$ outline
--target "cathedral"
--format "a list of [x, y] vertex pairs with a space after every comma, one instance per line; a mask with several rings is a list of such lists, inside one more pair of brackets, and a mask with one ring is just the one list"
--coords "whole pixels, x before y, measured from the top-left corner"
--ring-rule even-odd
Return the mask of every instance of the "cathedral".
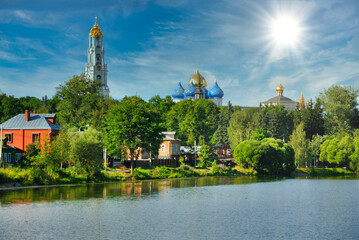
[[222, 89], [218, 85], [216, 81], [213, 87], [209, 90], [206, 89], [207, 85], [205, 78], [200, 74], [197, 67], [197, 72], [193, 75], [191, 77], [188, 82], [188, 85], [186, 89], [183, 88], [181, 83], [179, 82], [177, 87], [174, 91], [172, 95], [172, 100], [176, 103], [186, 99], [190, 99], [194, 100], [202, 98], [211, 100], [218, 106], [222, 106], [222, 104], [224, 93]]
[[95, 22], [95, 23], [89, 34], [88, 62], [85, 68], [85, 75], [90, 79], [94, 80], [95, 79], [104, 84], [103, 85], [100, 90], [104, 96], [109, 96], [109, 88], [107, 84], [107, 65], [104, 61], [103, 35], [97, 23], [97, 16]]
[[304, 97], [302, 92], [301, 95], [299, 99], [299, 103], [296, 102], [298, 101], [293, 101], [293, 100], [287, 97], [283, 96], [284, 88], [281, 84], [279, 84], [276, 89], [278, 95], [264, 102], [261, 102], [260, 105], [261, 107], [275, 105], [284, 105], [285, 109], [288, 110], [295, 110], [297, 107], [298, 104], [298, 109], [301, 110], [305, 108], [305, 107], [309, 108], [310, 107], [310, 103], [308, 98], [306, 104], [304, 104]]

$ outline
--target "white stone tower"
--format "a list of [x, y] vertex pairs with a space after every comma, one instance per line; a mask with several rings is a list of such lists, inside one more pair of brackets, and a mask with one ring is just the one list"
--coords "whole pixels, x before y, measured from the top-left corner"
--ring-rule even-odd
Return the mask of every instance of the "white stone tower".
[[107, 83], [107, 65], [104, 61], [103, 35], [97, 23], [97, 16], [95, 22], [95, 23], [89, 34], [89, 41], [88, 58], [88, 62], [86, 66], [85, 71], [86, 76], [93, 80], [95, 79], [104, 84], [101, 88], [101, 93], [105, 96], [109, 96], [109, 89]]

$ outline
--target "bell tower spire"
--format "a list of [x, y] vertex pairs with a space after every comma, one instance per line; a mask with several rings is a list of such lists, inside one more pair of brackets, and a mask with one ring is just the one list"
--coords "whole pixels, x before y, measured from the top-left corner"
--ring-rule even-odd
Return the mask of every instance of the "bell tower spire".
[[85, 72], [86, 76], [93, 80], [96, 80], [104, 84], [101, 88], [101, 93], [105, 96], [109, 96], [109, 89], [107, 85], [107, 65], [104, 61], [103, 35], [99, 26], [97, 22], [97, 15], [95, 18], [95, 23], [89, 34], [88, 62], [85, 68]]

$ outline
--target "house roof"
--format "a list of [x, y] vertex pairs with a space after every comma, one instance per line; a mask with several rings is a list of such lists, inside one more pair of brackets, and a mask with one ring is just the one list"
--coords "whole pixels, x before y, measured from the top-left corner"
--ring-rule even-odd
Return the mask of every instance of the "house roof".
[[3, 129], [45, 129], [60, 130], [60, 126], [57, 124], [53, 124], [48, 120], [45, 118], [55, 118], [57, 114], [30, 114], [30, 116], [29, 121], [25, 121], [25, 114], [18, 114], [18, 115], [6, 121], [1, 125], [3, 125]]
[[4, 149], [8, 149], [17, 150], [22, 152], [24, 151], [20, 149], [13, 146], [12, 146], [5, 144], [1, 147]]
[[177, 140], [175, 136], [176, 132], [163, 132], [161, 133], [165, 135], [165, 138], [164, 136], [163, 140], [174, 141], [182, 141], [178, 139]]
[[296, 104], [296, 102], [287, 97], [283, 96], [276, 96], [272, 98], [267, 101], [261, 103], [264, 103], [262, 104], [275, 103], [287, 103]]

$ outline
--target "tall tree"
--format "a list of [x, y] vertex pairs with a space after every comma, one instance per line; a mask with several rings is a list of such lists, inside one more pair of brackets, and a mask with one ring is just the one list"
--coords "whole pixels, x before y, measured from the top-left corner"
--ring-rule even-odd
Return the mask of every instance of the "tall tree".
[[87, 124], [94, 126], [96, 122], [96, 118], [94, 116], [94, 112], [99, 110], [101, 101], [103, 101], [103, 97], [100, 93], [100, 88], [102, 84], [95, 80], [91, 80], [87, 78], [84, 74], [79, 76], [75, 76], [71, 79], [57, 87], [56, 97], [60, 100], [57, 106], [57, 114], [59, 123], [66, 127], [80, 127]]
[[358, 104], [357, 101], [358, 91], [352, 87], [344, 87], [336, 85], [320, 93], [320, 98], [322, 102], [324, 108], [325, 120], [325, 130], [327, 134], [333, 134], [343, 132], [348, 132], [352, 130], [357, 127], [358, 112], [356, 108]]
[[267, 106], [261, 109], [258, 119], [258, 127], [264, 130], [271, 132], [273, 137], [277, 139], [283, 139], [288, 142], [289, 137], [293, 130], [294, 123], [293, 122], [293, 112], [285, 110], [284, 105], [277, 105], [275, 106]]
[[238, 111], [234, 112], [231, 118], [228, 129], [228, 136], [231, 148], [234, 150], [240, 142], [241, 142], [249, 138], [254, 130], [256, 129], [257, 109], [243, 109]]
[[134, 159], [137, 159], [140, 150], [144, 150], [151, 153], [152, 157], [156, 154], [163, 139], [163, 135], [161, 133], [164, 129], [159, 123], [160, 115], [155, 111], [149, 107], [149, 105], [143, 99], [136, 97], [126, 97], [119, 103], [111, 107], [106, 116], [105, 127], [105, 144], [110, 151], [114, 149], [118, 150], [122, 147], [129, 152], [131, 163], [131, 174], [133, 174], [134, 163]]
[[293, 132], [291, 136], [290, 135], [290, 140], [289, 144], [291, 145], [294, 150], [295, 154], [295, 161], [298, 167], [303, 166], [309, 167], [308, 166], [309, 161], [310, 163], [311, 158], [311, 154], [309, 146], [309, 141], [306, 137], [306, 133], [304, 130], [304, 124], [302, 121]]
[[204, 140], [201, 142], [208, 144], [211, 140], [217, 128], [218, 124], [219, 107], [211, 101], [204, 99], [200, 99], [193, 101], [189, 99], [175, 104], [167, 114], [166, 119], [166, 124], [167, 130], [172, 131], [176, 131], [178, 138], [182, 140], [182, 142], [189, 145], [193, 144], [196, 139], [197, 143], [198, 143], [200, 139]]
[[158, 95], [157, 95], [153, 97], [148, 101], [150, 108], [154, 109], [161, 117], [161, 123], [162, 121], [164, 125], [165, 124], [166, 118], [167, 113], [171, 110], [171, 107], [175, 104], [172, 100], [170, 96], [166, 96], [165, 98], [162, 98]]

